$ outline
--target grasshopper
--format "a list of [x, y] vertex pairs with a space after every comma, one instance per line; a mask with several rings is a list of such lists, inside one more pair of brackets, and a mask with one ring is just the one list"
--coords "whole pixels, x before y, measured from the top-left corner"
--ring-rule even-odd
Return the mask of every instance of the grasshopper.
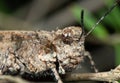
[[[15, 31], [17, 30], [9, 31], [0, 31], [0, 73], [1, 75], [8, 74], [16, 75], [17, 74], [23, 75], [25, 73], [32, 73], [37, 74], [43, 72], [43, 71], [52, 70], [56, 79], [59, 82], [57, 83], [62, 83], [62, 81], [59, 75], [60, 74], [64, 74], [69, 71], [71, 71], [77, 67], [84, 59], [85, 56], [89, 55], [89, 54], [85, 49], [84, 45], [85, 39], [96, 27], [113, 9], [118, 3], [117, 1], [100, 19], [87, 34], [85, 34], [84, 29], [84, 12], [82, 9], [81, 14], [81, 27], [77, 27], [73, 26], [67, 27], [63, 29], [59, 29], [55, 31], [46, 31], [42, 30], [38, 31]], [[95, 64], [91, 56], [88, 56], [90, 59], [93, 66], [95, 70], [96, 73], [97, 71], [97, 70], [94, 65]]]

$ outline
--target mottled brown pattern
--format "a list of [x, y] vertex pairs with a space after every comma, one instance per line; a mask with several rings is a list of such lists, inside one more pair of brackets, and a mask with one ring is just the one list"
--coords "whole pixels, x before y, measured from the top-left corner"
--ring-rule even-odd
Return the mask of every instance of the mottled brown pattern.
[[16, 72], [20, 71], [21, 73], [28, 72], [28, 73], [32, 72], [36, 73], [44, 71], [57, 67], [55, 63], [58, 62], [59, 64], [59, 73], [63, 74], [68, 70], [76, 68], [76, 67], [83, 59], [85, 50], [84, 47], [84, 35], [81, 36], [82, 32], [81, 28], [72, 26], [73, 27], [68, 27], [63, 29], [59, 29], [56, 31], [50, 31], [52, 32], [46, 31], [5, 31], [0, 31], [0, 69], [1, 73], [3, 73], [9, 70], [10, 71], [16, 71]]

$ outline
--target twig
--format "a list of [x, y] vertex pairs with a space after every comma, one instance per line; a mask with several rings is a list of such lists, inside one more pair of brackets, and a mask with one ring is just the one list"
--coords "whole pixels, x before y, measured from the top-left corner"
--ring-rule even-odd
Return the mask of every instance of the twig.
[[72, 81], [85, 80], [99, 81], [113, 82], [118, 82], [116, 81], [120, 80], [120, 65], [114, 69], [107, 72], [91, 73], [86, 73], [80, 74], [82, 73], [73, 74], [69, 74], [67, 75], [65, 80], [68, 81]]
[[11, 76], [7, 75], [0, 75], [0, 83], [3, 79], [4, 80], [7, 82], [5, 83], [9, 82], [14, 83], [12, 82], [17, 83], [28, 83], [28, 82], [18, 77]]

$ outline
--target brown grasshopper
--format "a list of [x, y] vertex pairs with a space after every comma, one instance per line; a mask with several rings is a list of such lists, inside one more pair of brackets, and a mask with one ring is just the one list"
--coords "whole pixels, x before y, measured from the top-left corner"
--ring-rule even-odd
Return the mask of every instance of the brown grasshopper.
[[[83, 61], [85, 56], [89, 54], [88, 53], [85, 49], [84, 47], [84, 43], [86, 36], [88, 36], [103, 19], [107, 16], [109, 12], [111, 12], [114, 7], [116, 7], [117, 3], [115, 3], [101, 18], [90, 31], [86, 34], [84, 33], [83, 16], [84, 12], [82, 10], [81, 15], [81, 27], [74, 27], [76, 26], [67, 27], [63, 29], [59, 29], [56, 31], [50, 31], [52, 32], [40, 30], [41, 31], [0, 31], [0, 73], [1, 75], [8, 74], [18, 74], [22, 75], [25, 73], [32, 73], [36, 74], [41, 72], [49, 70], [49, 69], [52, 70], [55, 76], [55, 77], [58, 81], [58, 83], [62, 83], [62, 81], [59, 75], [60, 74], [65, 74], [65, 73], [74, 69]], [[97, 73], [97, 70], [94, 65], [94, 63], [91, 57], [89, 56], [91, 63], [94, 67], [94, 68]]]

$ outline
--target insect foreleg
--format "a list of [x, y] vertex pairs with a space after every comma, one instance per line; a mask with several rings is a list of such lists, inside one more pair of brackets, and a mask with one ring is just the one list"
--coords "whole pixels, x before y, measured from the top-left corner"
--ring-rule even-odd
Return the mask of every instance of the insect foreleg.
[[63, 83], [60, 76], [59, 75], [56, 69], [57, 68], [52, 68], [52, 70], [56, 79], [58, 82], [59, 83]]
[[91, 54], [87, 51], [85, 51], [84, 56], [88, 57], [90, 61], [91, 65], [95, 72], [98, 72], [98, 69], [95, 67], [95, 63], [93, 59], [92, 58]]

